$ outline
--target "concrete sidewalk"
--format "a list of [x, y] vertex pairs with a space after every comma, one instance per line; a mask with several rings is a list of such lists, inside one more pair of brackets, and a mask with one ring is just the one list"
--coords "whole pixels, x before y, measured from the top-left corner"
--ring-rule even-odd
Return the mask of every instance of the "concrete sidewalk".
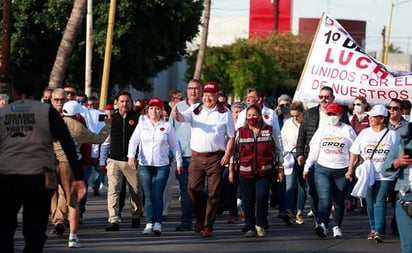
[[[312, 252], [356, 252], [369, 253], [400, 252], [399, 237], [390, 235], [390, 228], [388, 228], [383, 243], [375, 243], [366, 239], [369, 230], [367, 216], [361, 214], [357, 211], [345, 214], [342, 227], [343, 239], [333, 239], [331, 230], [327, 238], [321, 239], [314, 233], [314, 222], [307, 218], [305, 224], [287, 226], [281, 219], [277, 218], [277, 210], [270, 209], [269, 216], [270, 227], [267, 231], [266, 237], [245, 238], [241, 230], [243, 226], [242, 221], [232, 225], [227, 223], [228, 216], [226, 212], [219, 216], [215, 225], [213, 237], [209, 238], [202, 238], [199, 234], [192, 231], [186, 232], [176, 232], [175, 228], [179, 223], [180, 212], [178, 198], [177, 186], [175, 186], [172, 204], [167, 218], [163, 223], [163, 231], [161, 237], [151, 236], [143, 236], [142, 231], [145, 223], [143, 217], [141, 227], [137, 229], [130, 228], [130, 221], [129, 204], [127, 203], [122, 215], [124, 219], [120, 226], [120, 231], [114, 232], [106, 232], [107, 220], [106, 191], [100, 196], [93, 196], [93, 191], [89, 192], [87, 211], [78, 233], [82, 246], [78, 249], [71, 249], [67, 248], [68, 238], [67, 229], [63, 236], [49, 235], [52, 225], [47, 231], [48, 239], [46, 243], [44, 252], [99, 252], [103, 253], [128, 252], [291, 252], [307, 253]], [[20, 226], [15, 236], [16, 252], [22, 252], [23, 244]], [[393, 209], [388, 207], [387, 225], [389, 226]]]

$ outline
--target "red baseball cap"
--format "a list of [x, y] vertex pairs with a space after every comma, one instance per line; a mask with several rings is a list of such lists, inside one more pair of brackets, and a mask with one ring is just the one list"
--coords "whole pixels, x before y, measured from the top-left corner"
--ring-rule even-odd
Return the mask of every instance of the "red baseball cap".
[[342, 113], [342, 109], [341, 106], [337, 103], [332, 103], [328, 104], [326, 109], [327, 113]]
[[106, 104], [104, 108], [104, 110], [114, 110], [114, 108], [112, 104]]
[[161, 99], [157, 97], [154, 97], [150, 99], [148, 103], [149, 108], [151, 106], [156, 106], [162, 108], [163, 108], [164, 105], [162, 100]]
[[210, 93], [218, 93], [220, 91], [219, 84], [215, 82], [206, 82], [203, 89], [203, 92]]

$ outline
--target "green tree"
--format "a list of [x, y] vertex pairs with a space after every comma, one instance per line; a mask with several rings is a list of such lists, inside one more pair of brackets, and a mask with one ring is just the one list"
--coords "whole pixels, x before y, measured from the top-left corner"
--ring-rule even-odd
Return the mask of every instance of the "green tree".
[[[248, 87], [258, 87], [264, 90], [266, 94], [280, 94], [282, 93], [293, 94], [295, 90], [306, 60], [310, 47], [311, 40], [303, 37], [289, 34], [283, 35], [273, 33], [261, 38], [248, 40], [244, 39], [238, 40], [233, 44], [221, 47], [216, 47], [208, 48], [203, 71], [202, 80], [207, 81], [215, 81], [219, 82], [226, 93], [239, 98], [243, 98], [246, 92]], [[188, 58], [188, 63], [189, 67], [185, 79], [189, 79], [193, 71], [196, 52]]]
[[[191, 41], [199, 32], [198, 28], [203, 8], [203, 0], [139, 0], [121, 0], [117, 5], [110, 79], [110, 83], [125, 86], [131, 84], [139, 90], [151, 90], [151, 85], [147, 83], [149, 78], [154, 76], [160, 71], [165, 69], [186, 54], [186, 43]], [[52, 68], [56, 53], [73, 6], [73, 0], [39, 0], [35, 1], [21, 0], [13, 0], [12, 8], [13, 24], [11, 40], [11, 50], [10, 61], [12, 70], [21, 69], [27, 69], [41, 73], [46, 86]], [[94, 43], [93, 66], [93, 87], [99, 87], [103, 62], [109, 6], [109, 1], [94, 1]], [[77, 84], [83, 87], [84, 77], [85, 27], [82, 27], [77, 37], [70, 59], [66, 73], [65, 82]]]

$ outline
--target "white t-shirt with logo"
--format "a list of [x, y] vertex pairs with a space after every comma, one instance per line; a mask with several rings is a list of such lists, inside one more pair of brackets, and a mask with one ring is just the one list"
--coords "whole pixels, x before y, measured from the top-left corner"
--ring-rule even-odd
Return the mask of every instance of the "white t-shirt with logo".
[[[373, 154], [372, 161], [374, 166], [375, 172], [375, 180], [389, 180], [393, 181], [396, 174], [392, 174], [388, 177], [384, 177], [381, 172], [386, 168], [382, 168], [384, 163], [388, 156], [389, 150], [394, 147], [398, 148], [400, 144], [400, 137], [398, 133], [393, 130], [389, 130], [388, 132], [379, 144], [374, 155]], [[361, 131], [358, 137], [357, 137], [350, 150], [350, 152], [354, 154], [361, 155], [365, 160], [370, 158], [375, 147], [378, 143], [387, 130], [387, 127], [377, 133], [370, 127]]]

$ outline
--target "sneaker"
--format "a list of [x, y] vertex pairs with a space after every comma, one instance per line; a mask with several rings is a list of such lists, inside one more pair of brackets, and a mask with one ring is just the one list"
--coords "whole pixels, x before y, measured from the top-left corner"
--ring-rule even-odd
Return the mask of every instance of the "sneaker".
[[333, 228], [333, 237], [336, 238], [342, 238], [342, 232], [340, 228], [341, 227], [335, 226]]
[[81, 246], [80, 242], [78, 238], [74, 238], [76, 239], [69, 239], [68, 246], [70, 248], [80, 248]]
[[255, 237], [256, 236], [256, 232], [253, 230], [248, 230], [245, 234], [244, 236], [247, 237]]
[[297, 214], [296, 217], [296, 223], [299, 224], [304, 224], [305, 222], [304, 218], [302, 214]]
[[372, 230], [371, 230], [368, 235], [367, 238], [367, 240], [373, 240], [375, 236], [375, 234], [376, 232]]
[[119, 226], [118, 223], [112, 223], [107, 227], [104, 229], [107, 231], [117, 231], [119, 230]]
[[282, 219], [285, 223], [287, 225], [292, 225], [293, 223], [289, 214], [287, 213], [283, 215]]
[[377, 232], [375, 232], [375, 235], [373, 239], [376, 243], [380, 243], [383, 242], [383, 238], [382, 235]]
[[147, 223], [142, 233], [145, 235], [148, 235], [152, 233], [152, 229], [153, 229], [152, 223]]
[[133, 228], [139, 228], [140, 226], [140, 218], [135, 218], [137, 219], [132, 219], [131, 226]]
[[315, 228], [315, 231], [320, 238], [325, 238], [327, 235], [327, 229], [325, 225], [323, 224], [325, 223], [320, 223], [322, 224], [317, 224]]
[[242, 207], [242, 199], [238, 198], [237, 199], [237, 209], [241, 209]]
[[265, 229], [261, 226], [256, 225], [255, 228], [256, 228], [256, 232], [259, 237], [264, 237], [266, 234]]
[[314, 214], [312, 210], [311, 209], [307, 215], [308, 218], [310, 218], [314, 217]]
[[161, 236], [162, 231], [162, 227], [160, 223], [156, 222], [153, 227], [153, 232], [154, 234], [159, 236], [160, 234]]
[[65, 227], [63, 223], [58, 223], [54, 226], [56, 227], [51, 231], [52, 234], [63, 235], [64, 231], [65, 231]]

